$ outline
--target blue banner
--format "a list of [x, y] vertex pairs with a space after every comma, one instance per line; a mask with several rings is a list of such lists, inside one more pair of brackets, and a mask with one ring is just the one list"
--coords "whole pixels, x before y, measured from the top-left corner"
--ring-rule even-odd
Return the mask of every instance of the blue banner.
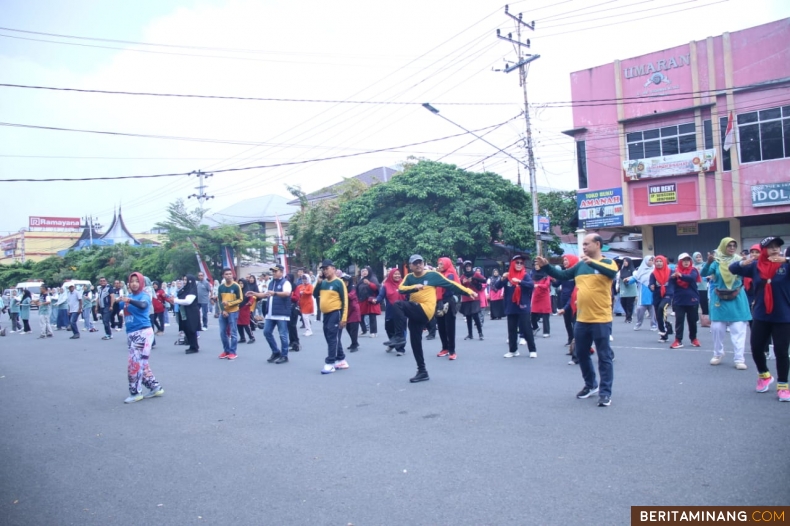
[[577, 203], [579, 226], [585, 229], [598, 229], [607, 227], [624, 226], [623, 207], [622, 188], [613, 188], [593, 191], [581, 191], [577, 193]]

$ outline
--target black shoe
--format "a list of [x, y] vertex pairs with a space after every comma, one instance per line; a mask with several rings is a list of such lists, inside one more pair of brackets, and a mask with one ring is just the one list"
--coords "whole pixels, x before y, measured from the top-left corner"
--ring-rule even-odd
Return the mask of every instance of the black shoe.
[[592, 388], [586, 386], [575, 396], [579, 399], [585, 399], [595, 394], [599, 391], [598, 387]]
[[426, 340], [434, 340], [436, 338], [435, 334], [429, 334], [426, 338]]
[[290, 351], [294, 352], [298, 352], [301, 350], [300, 345], [301, 344], [295, 343], [290, 345]]
[[394, 338], [388, 342], [384, 342], [384, 345], [387, 346], [396, 348], [405, 346], [406, 342], [405, 338]]
[[484, 340], [484, 337], [482, 333], [483, 332], [479, 333], [479, 340], [482, 340], [480, 341]]
[[429, 380], [430, 379], [428, 375], [427, 371], [418, 371], [416, 375], [410, 379], [410, 383], [415, 383]]
[[368, 331], [366, 330], [362, 332], [361, 331], [361, 335], [364, 335], [368, 333]]
[[351, 352], [357, 352], [359, 349], [359, 345], [352, 345], [346, 350], [349, 350]]
[[273, 363], [281, 357], [281, 354], [279, 353], [272, 353], [269, 359], [267, 359], [267, 362], [272, 363]]
[[249, 339], [247, 343], [250, 344], [254, 343], [256, 341], [255, 338], [250, 338], [252, 339]]
[[279, 364], [288, 363], [289, 360], [287, 356], [281, 356], [274, 361], [275, 364]]
[[463, 339], [465, 340], [473, 340], [473, 336], [470, 334]]
[[611, 403], [611, 398], [608, 396], [600, 396], [599, 399], [598, 403], [598, 407], [608, 407]]
[[74, 335], [69, 338], [70, 339], [78, 339], [81, 337], [78, 335]]
[[198, 353], [199, 351], [198, 349], [188, 348], [189, 349], [185, 350], [185, 354], [189, 354]]
[[239, 338], [238, 343], [247, 343], [247, 340], [245, 339], [240, 339]]

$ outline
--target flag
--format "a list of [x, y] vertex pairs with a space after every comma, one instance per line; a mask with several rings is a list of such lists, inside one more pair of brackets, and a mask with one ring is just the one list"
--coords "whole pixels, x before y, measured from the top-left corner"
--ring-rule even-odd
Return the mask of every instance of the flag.
[[222, 251], [223, 267], [231, 270], [234, 281], [237, 277], [237, 275], [234, 263], [234, 258], [233, 249], [227, 245], [222, 247]]
[[[288, 266], [287, 253], [287, 242], [286, 244], [283, 228], [278, 216], [275, 216], [278, 235], [278, 244], [283, 244], [283, 260], [284, 274], [288, 274], [289, 270]], [[275, 249], [275, 255], [277, 252]]]
[[203, 261], [198, 248], [196, 244], [190, 238], [189, 241], [194, 247], [199, 269], [199, 271], [203, 273], [210, 283], [213, 285], [213, 281], [214, 281], [206, 263]]
[[723, 151], [729, 151], [734, 143], [733, 117], [732, 112], [730, 112], [729, 115], [728, 120], [723, 147]]

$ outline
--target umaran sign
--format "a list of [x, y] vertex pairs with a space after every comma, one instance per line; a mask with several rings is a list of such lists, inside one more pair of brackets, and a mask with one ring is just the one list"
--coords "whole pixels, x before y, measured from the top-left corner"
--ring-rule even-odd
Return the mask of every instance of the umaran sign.
[[29, 227], [34, 228], [55, 228], [78, 229], [81, 227], [81, 223], [80, 218], [49, 217], [35, 216], [29, 216]]
[[667, 71], [673, 69], [685, 66], [690, 65], [690, 55], [679, 55], [681, 56], [659, 60], [654, 63], [650, 62], [636, 66], [623, 68], [624, 77], [627, 79], [644, 76], [651, 75], [657, 72]]

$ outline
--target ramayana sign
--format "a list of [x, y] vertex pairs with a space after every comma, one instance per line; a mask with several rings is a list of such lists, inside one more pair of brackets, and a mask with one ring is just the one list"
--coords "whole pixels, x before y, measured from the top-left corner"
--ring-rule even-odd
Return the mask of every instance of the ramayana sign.
[[751, 186], [752, 200], [752, 207], [759, 207], [785, 205], [790, 205], [790, 182], [776, 183]]
[[29, 216], [29, 227], [34, 228], [55, 228], [78, 229], [81, 227], [81, 223], [80, 218], [49, 217], [33, 216]]
[[622, 163], [625, 182], [654, 178], [678, 176], [711, 171], [716, 171], [716, 149], [708, 149], [686, 153], [643, 159], [629, 160]]

